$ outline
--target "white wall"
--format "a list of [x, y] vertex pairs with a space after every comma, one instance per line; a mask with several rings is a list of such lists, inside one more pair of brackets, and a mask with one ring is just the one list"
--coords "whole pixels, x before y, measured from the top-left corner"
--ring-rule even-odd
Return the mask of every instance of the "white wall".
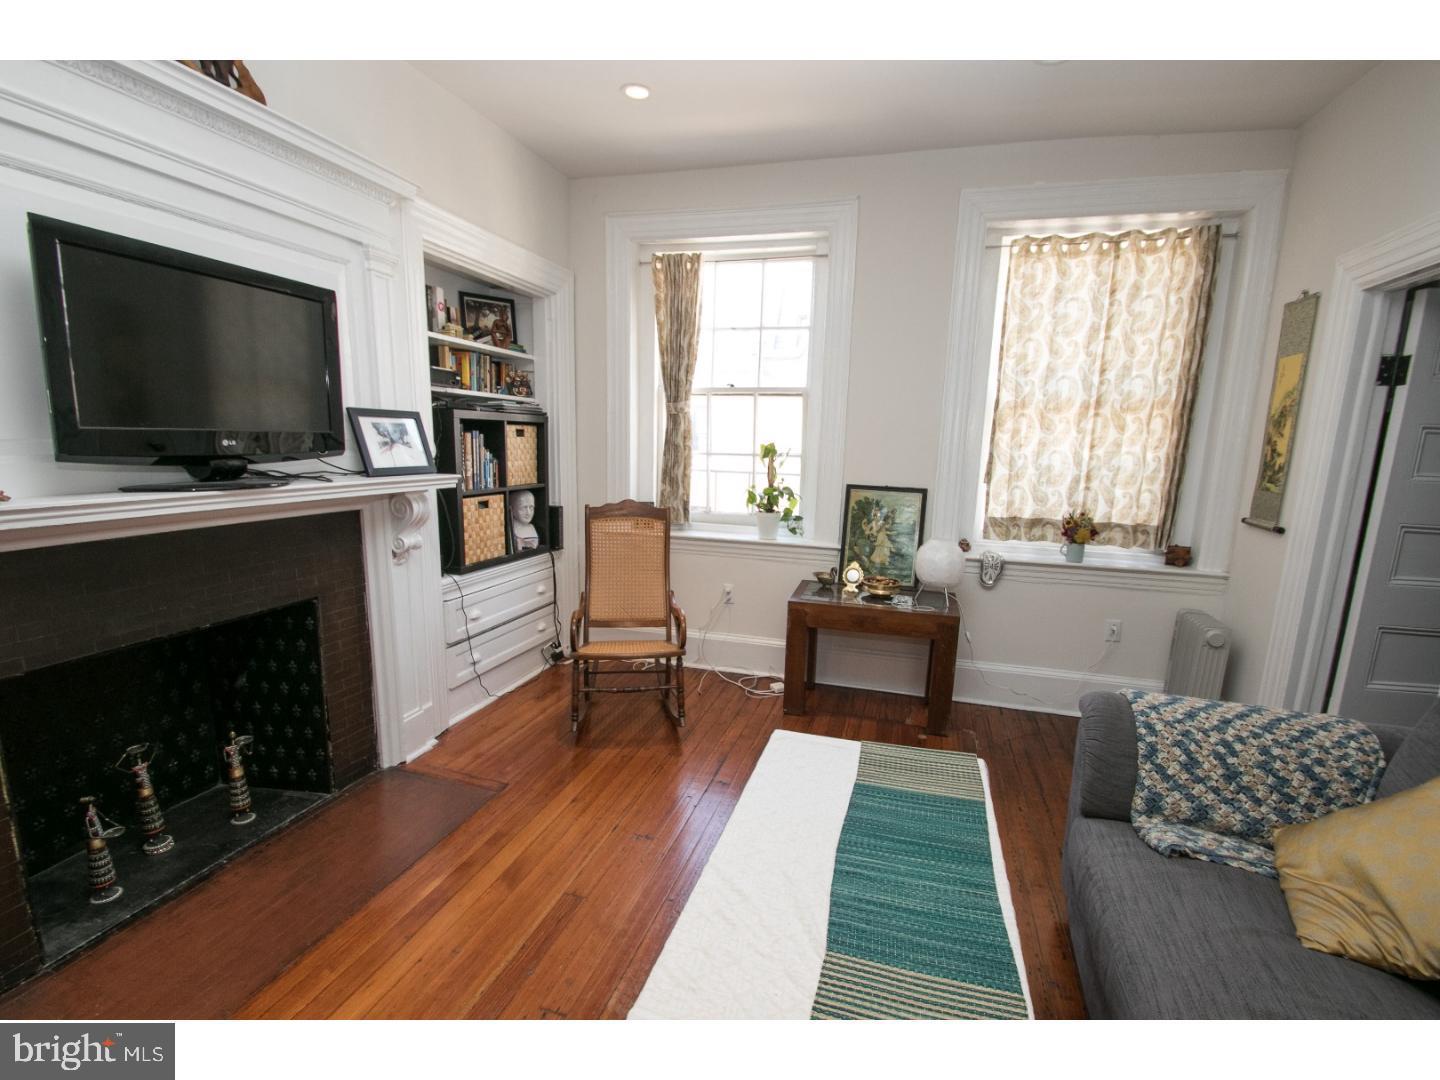
[[[1296, 150], [1266, 354], [1272, 358], [1283, 305], [1307, 289], [1324, 294], [1339, 256], [1440, 210], [1440, 62], [1388, 63], [1371, 70], [1301, 128]], [[1290, 538], [1241, 526], [1235, 542], [1228, 618], [1236, 634], [1227, 688], [1228, 695], [1238, 700], [1256, 700], [1281, 570]], [[1270, 376], [1268, 372], [1256, 387], [1256, 408], [1247, 435], [1257, 462]], [[1327, 435], [1307, 430], [1303, 398], [1298, 424], [1297, 454], [1305, 451], [1307, 440]]]
[[247, 61], [271, 108], [376, 161], [420, 186], [422, 197], [479, 226], [562, 265], [567, 263], [567, 180], [560, 172], [451, 92], [439, 86], [405, 61]]
[[[860, 211], [844, 475], [847, 482], [930, 487], [934, 481], [940, 428], [940, 400], [950, 311], [958, 199], [961, 188], [1288, 168], [1295, 135], [1289, 131], [1233, 134], [1072, 140], [573, 181], [569, 255], [577, 280], [577, 344], [581, 497], [592, 504], [606, 500], [604, 218], [611, 212], [768, 206], [859, 196]], [[1122, 679], [1155, 680], [1162, 677], [1175, 610], [1195, 605], [1224, 616], [1222, 597], [1007, 580], [991, 593], [966, 584], [963, 597], [977, 657], [982, 661], [1069, 672], [1083, 670], [1100, 655], [1105, 618], [1125, 620], [1125, 639], [1108, 656], [1101, 670]], [[772, 648], [751, 650], [773, 663], [783, 632], [785, 598], [807, 568], [796, 563], [681, 553], [674, 560], [677, 591], [696, 628], [703, 623], [723, 581], [736, 583], [736, 602], [717, 629]], [[891, 657], [878, 665], [915, 684], [916, 661]], [[883, 682], [884, 669], [861, 675], [851, 663], [831, 676]], [[1075, 685], [1050, 681], [1057, 695], [1074, 701]], [[1003, 701], [1009, 695], [988, 690], [982, 695]]]

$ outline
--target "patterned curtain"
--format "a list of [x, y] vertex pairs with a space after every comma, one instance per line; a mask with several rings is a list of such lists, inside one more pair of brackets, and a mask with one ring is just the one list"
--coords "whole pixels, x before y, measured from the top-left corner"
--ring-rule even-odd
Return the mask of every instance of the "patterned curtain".
[[699, 345], [701, 253], [656, 254], [652, 261], [661, 380], [666, 406], [658, 506], [668, 508], [672, 523], [688, 523], [691, 468], [691, 431], [690, 398]]
[[1156, 550], [1169, 544], [1212, 294], [1221, 228], [1212, 225], [1155, 232], [1023, 237], [1013, 243], [1006, 293], [987, 485], [984, 536], [1000, 540], [1060, 541], [1061, 518], [1068, 510], [1090, 509], [1098, 530], [1094, 543]]

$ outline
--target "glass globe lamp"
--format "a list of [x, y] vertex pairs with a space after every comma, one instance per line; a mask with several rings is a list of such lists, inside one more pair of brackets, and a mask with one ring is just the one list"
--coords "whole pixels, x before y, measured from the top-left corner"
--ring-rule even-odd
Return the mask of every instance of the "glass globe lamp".
[[964, 553], [958, 541], [943, 539], [931, 539], [923, 544], [916, 553], [915, 572], [923, 587], [942, 590], [948, 602], [951, 590], [959, 586], [964, 574]]

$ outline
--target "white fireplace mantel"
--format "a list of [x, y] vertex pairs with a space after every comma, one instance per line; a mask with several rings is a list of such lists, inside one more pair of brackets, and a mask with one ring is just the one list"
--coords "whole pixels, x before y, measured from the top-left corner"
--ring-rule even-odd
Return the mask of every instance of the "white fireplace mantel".
[[286, 487], [206, 492], [119, 492], [18, 499], [0, 504], [0, 552], [36, 547], [89, 542], [150, 533], [209, 527], [282, 517], [309, 515], [364, 508], [377, 500], [391, 500], [392, 537], [389, 546], [394, 562], [403, 562], [421, 546], [422, 527], [428, 521], [430, 501], [425, 495], [433, 489], [453, 486], [459, 478], [445, 473], [374, 477], [336, 477], [331, 483], [299, 479]]
[[[381, 765], [394, 765], [424, 750], [444, 728], [446, 697], [441, 565], [433, 489], [456, 483], [456, 477], [436, 474], [378, 478], [337, 475], [332, 484], [298, 479], [286, 488], [194, 493], [115, 493], [115, 486], [184, 476], [177, 470], [55, 461], [36, 322], [31, 317], [25, 214], [38, 213], [334, 289], [338, 299], [343, 405], [427, 413], [430, 401], [416, 273], [422, 256], [406, 230], [418, 189], [402, 177], [173, 61], [43, 62], [0, 64], [0, 300], [0, 486], [15, 498], [0, 505], [0, 552], [343, 510], [360, 514], [378, 749]], [[354, 471], [363, 465], [353, 441], [334, 464]]]

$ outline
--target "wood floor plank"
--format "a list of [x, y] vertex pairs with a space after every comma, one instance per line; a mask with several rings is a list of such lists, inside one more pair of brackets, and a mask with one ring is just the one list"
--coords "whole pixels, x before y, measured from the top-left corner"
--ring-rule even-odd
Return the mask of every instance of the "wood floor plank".
[[[569, 733], [569, 670], [562, 667], [544, 672], [448, 731], [433, 751], [393, 774], [488, 796], [488, 800], [383, 887], [359, 898], [355, 910], [269, 978], [247, 985], [248, 998], [222, 1006], [210, 994], [223, 975], [208, 972], [198, 999], [189, 986], [152, 978], [156, 1016], [316, 1017], [623, 1017], [633, 1004], [727, 822], [765, 744], [775, 729], [978, 753], [987, 760], [1032, 994], [1039, 1017], [1082, 1016], [1083, 1008], [1069, 946], [1058, 879], [1075, 721], [1038, 713], [956, 703], [948, 735], [924, 737], [925, 708], [913, 697], [820, 686], [810, 692], [807, 715], [784, 716], [779, 698], [749, 696], [732, 683], [691, 673], [687, 728], [676, 731], [650, 694], [598, 697], [578, 738]], [[176, 928], [170, 906], [131, 927], [159, 956]], [[336, 842], [361, 848], [374, 840], [356, 820]]]

